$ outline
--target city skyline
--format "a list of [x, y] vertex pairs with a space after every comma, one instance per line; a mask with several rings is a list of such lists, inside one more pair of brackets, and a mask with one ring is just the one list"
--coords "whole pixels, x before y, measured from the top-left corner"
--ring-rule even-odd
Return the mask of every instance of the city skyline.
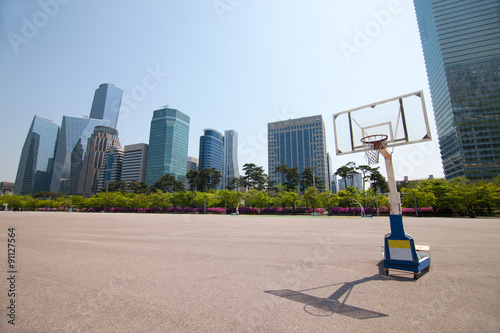
[[[71, 2], [59, 5], [57, 13], [44, 25], [35, 26], [37, 33], [23, 34], [25, 22], [31, 22], [46, 11], [37, 3], [22, 3], [8, 0], [0, 4], [0, 11], [5, 14], [0, 28], [5, 37], [0, 43], [0, 49], [5, 57], [0, 67], [8, 80], [2, 80], [0, 86], [6, 93], [0, 104], [5, 123], [13, 124], [13, 129], [2, 133], [0, 139], [9, 143], [3, 152], [8, 158], [0, 161], [0, 181], [13, 181], [29, 124], [26, 120], [36, 115], [58, 122], [62, 115], [77, 117], [89, 114], [93, 92], [102, 82], [111, 82], [124, 91], [117, 127], [123, 145], [148, 142], [149, 124], [152, 111], [167, 103], [191, 116], [191, 133], [200, 133], [205, 128], [232, 128], [239, 133], [239, 164], [254, 163], [268, 169], [266, 131], [268, 122], [321, 114], [325, 122], [327, 146], [331, 154], [333, 145], [332, 113], [413, 91], [423, 89], [430, 105], [426, 74], [412, 1], [365, 1], [337, 4], [326, 1], [310, 3], [253, 1], [231, 6], [233, 11], [218, 12], [211, 3], [190, 4], [154, 1], [146, 5], [133, 2], [85, 3]], [[442, 176], [439, 153], [432, 149], [415, 147], [413, 151], [424, 157], [425, 164], [402, 149], [395, 152], [395, 166], [400, 179], [407, 174], [411, 179], [424, 178], [431, 174]], [[188, 152], [190, 156], [199, 156], [197, 137], [190, 136]], [[332, 155], [333, 170], [351, 160]], [[113, 38], [106, 37], [102, 32], [101, 26], [106, 26]], [[353, 159], [358, 164], [364, 164], [364, 157], [360, 154]], [[21, 36], [22, 43], [12, 41], [14, 35]], [[87, 19], [94, 21], [90, 27]]]

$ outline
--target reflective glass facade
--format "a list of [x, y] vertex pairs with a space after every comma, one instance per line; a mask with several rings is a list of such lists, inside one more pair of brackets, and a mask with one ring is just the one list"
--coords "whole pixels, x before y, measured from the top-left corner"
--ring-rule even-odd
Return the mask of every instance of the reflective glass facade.
[[14, 193], [22, 195], [36, 193], [42, 191], [49, 191], [52, 174], [52, 168], [54, 161], [54, 153], [59, 130], [59, 126], [49, 120], [35, 116], [28, 132], [21, 155], [14, 187]]
[[106, 126], [108, 122], [103, 120], [65, 116], [64, 115], [56, 147], [54, 161], [54, 165], [50, 190], [56, 192], [67, 195], [72, 195], [77, 193], [78, 183], [85, 151], [87, 147], [87, 143], [96, 126]]
[[90, 118], [98, 119], [102, 119], [108, 121], [108, 126], [116, 128], [123, 91], [111, 84], [101, 84], [98, 89], [96, 89], [90, 114]]
[[222, 188], [226, 188], [230, 185], [233, 178], [239, 178], [238, 153], [238, 133], [234, 130], [226, 130], [224, 133], [223, 143], [224, 147], [223, 168], [222, 176]]
[[198, 170], [214, 168], [222, 174], [223, 164], [224, 149], [223, 148], [223, 141], [224, 139], [222, 134], [216, 130], [212, 129], [204, 129], [204, 135], [200, 137], [199, 154], [199, 161]]
[[146, 184], [151, 185], [166, 173], [174, 175], [176, 179], [184, 182], [186, 173], [190, 117], [175, 109], [164, 108], [154, 111], [151, 124], [146, 173]]
[[118, 131], [114, 128], [106, 126], [96, 126], [92, 134], [88, 140], [87, 147], [85, 152], [78, 184], [77, 195], [82, 195], [86, 197], [90, 197], [96, 194], [98, 190], [99, 173], [103, 163], [105, 153], [112, 147], [120, 147], [120, 144], [118, 136]]
[[112, 146], [103, 154], [102, 163], [99, 169], [99, 173], [97, 186], [97, 190], [105, 188], [108, 184], [120, 181], [123, 163], [124, 153], [124, 148], [116, 147], [117, 146]]
[[330, 187], [328, 183], [328, 169], [325, 132], [324, 123], [321, 115], [268, 123], [268, 156], [269, 174], [270, 180], [275, 182], [275, 185], [285, 182], [280, 173], [275, 173], [275, 169], [281, 165], [285, 165], [289, 168], [298, 168], [299, 173], [302, 173], [306, 167], [316, 166], [316, 177], [321, 177], [325, 182], [325, 187], [328, 191]]
[[490, 178], [500, 174], [500, 15], [500, 2], [496, 0], [468, 1], [447, 0], [414, 0], [425, 60], [438, 134], [442, 160], [446, 179], [458, 177], [466, 177], [472, 180]]

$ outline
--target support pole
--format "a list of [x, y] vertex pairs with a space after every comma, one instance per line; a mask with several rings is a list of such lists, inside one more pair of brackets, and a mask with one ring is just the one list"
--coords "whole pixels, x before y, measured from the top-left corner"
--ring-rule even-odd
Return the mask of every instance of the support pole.
[[397, 190], [391, 154], [390, 155], [385, 148], [380, 150], [380, 154], [384, 156], [385, 161], [388, 180], [389, 192], [390, 215], [401, 215], [401, 203], [399, 194]]

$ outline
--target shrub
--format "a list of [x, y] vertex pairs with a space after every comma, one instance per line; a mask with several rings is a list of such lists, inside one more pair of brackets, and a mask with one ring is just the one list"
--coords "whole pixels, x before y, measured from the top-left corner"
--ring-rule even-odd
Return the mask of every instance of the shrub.
[[414, 216], [415, 214], [415, 209], [413, 208], [402, 208], [402, 215], [410, 216]]
[[379, 207], [379, 214], [385, 215], [389, 214], [389, 208], [387, 207]]
[[419, 208], [419, 215], [424, 215], [422, 216], [429, 215], [433, 215], [434, 213], [434, 211], [432, 207], [421, 207], [423, 208]]
[[206, 211], [207, 213], [218, 214], [223, 214], [225, 213], [225, 209], [220, 207], [215, 207], [213, 208], [207, 208]]
[[451, 216], [455, 213], [454, 212], [451, 208], [437, 208], [436, 210], [436, 214], [439, 215], [444, 215]]

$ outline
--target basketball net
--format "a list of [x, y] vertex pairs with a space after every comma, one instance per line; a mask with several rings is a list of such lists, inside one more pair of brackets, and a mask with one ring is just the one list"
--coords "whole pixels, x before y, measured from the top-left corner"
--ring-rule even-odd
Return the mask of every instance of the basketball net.
[[384, 148], [385, 144], [384, 144], [388, 137], [389, 136], [381, 134], [379, 135], [372, 135], [361, 138], [363, 145], [369, 149], [365, 151], [365, 157], [369, 165], [379, 164], [379, 156], [380, 150]]

